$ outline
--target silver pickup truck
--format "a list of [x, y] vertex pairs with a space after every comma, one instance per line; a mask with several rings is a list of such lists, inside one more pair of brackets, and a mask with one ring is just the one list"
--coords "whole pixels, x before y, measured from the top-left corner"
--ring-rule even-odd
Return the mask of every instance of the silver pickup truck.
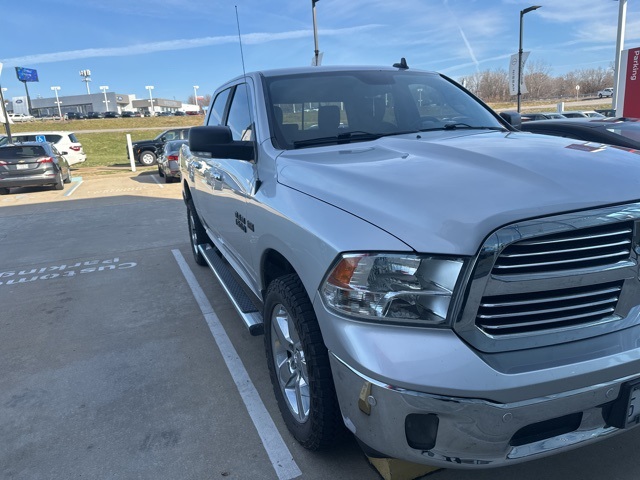
[[[354, 434], [367, 454], [447, 467], [476, 468], [510, 464], [582, 446], [620, 433], [640, 422], [640, 155], [619, 148], [521, 132], [445, 75], [402, 68], [314, 67], [248, 73], [217, 89], [204, 126], [192, 128], [180, 159], [193, 255], [198, 264], [211, 266], [252, 334], [264, 334], [266, 355], [279, 408], [292, 435], [308, 449], [325, 448], [345, 427]], [[506, 115], [517, 127], [518, 114]]]

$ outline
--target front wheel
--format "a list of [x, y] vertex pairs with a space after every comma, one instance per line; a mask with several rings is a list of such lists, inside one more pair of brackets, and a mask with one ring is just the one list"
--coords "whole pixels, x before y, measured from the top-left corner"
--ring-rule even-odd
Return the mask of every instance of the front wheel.
[[158, 167], [158, 173], [159, 177], [164, 177], [165, 175], [161, 168], [160, 167], [159, 165]]
[[140, 154], [139, 160], [142, 165], [146, 166], [150, 166], [156, 163], [156, 156], [153, 152], [149, 151], [145, 151]]
[[71, 183], [72, 179], [72, 173], [70, 167], [68, 170], [67, 176], [64, 181], [65, 184], [67, 184]]
[[328, 353], [311, 302], [298, 276], [291, 274], [276, 279], [269, 286], [266, 296], [264, 315], [265, 323], [265, 349], [272, 383], [279, 408], [286, 425], [297, 441], [309, 450], [318, 450], [332, 445], [341, 430], [340, 414], [330, 367]]
[[604, 96], [601, 94], [598, 95], [600, 99], [601, 98]]

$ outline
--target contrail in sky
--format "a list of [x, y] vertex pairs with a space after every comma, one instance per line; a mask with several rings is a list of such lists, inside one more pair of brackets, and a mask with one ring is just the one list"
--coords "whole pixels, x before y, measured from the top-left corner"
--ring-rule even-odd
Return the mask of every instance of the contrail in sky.
[[462, 28], [451, 10], [448, 5], [448, 0], [444, 0], [444, 4], [457, 26], [468, 51], [472, 61], [476, 67], [477, 70], [479, 70], [479, 63], [475, 56], [474, 52]]
[[[19, 66], [25, 64], [39, 64], [89, 58], [136, 55], [175, 50], [180, 50], [239, 42], [237, 35], [223, 36], [207, 37], [191, 39], [182, 39], [109, 48], [93, 48], [50, 53], [35, 54], [26, 56], [3, 59], [4, 66]], [[288, 40], [304, 38], [308, 38], [314, 33], [310, 30], [298, 30], [289, 32], [269, 33], [252, 33], [242, 35], [243, 44], [261, 44], [281, 40]], [[376, 24], [371, 24], [348, 28], [320, 30], [323, 35], [332, 36], [355, 33], [383, 26]]]

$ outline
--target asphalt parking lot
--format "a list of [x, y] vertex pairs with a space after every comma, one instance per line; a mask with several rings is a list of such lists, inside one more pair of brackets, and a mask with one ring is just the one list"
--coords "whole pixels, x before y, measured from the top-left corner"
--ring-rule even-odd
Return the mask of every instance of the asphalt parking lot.
[[[96, 170], [87, 173], [78, 168], [75, 181], [62, 191], [23, 188], [0, 198], [0, 452], [0, 478], [5, 479], [314, 479], [380, 479], [351, 437], [324, 453], [310, 453], [301, 448], [288, 433], [275, 403], [264, 357], [262, 337], [250, 337], [212, 273], [194, 263], [190, 253], [185, 212], [179, 184], [164, 185], [154, 171]], [[639, 479], [640, 458], [637, 454], [640, 430], [634, 430], [601, 443], [560, 455], [496, 470], [473, 471], [440, 470], [428, 475], [429, 480], [574, 479]]]

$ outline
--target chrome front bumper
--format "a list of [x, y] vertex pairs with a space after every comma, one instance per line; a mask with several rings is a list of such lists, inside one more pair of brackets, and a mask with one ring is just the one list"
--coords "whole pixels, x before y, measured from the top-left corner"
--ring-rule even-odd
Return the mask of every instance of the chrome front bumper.
[[[480, 468], [507, 465], [572, 449], [626, 431], [606, 424], [604, 418], [608, 408], [619, 396], [622, 384], [633, 378], [626, 378], [573, 391], [509, 404], [499, 404], [480, 399], [446, 397], [396, 388], [361, 374], [331, 353], [330, 358], [335, 384], [344, 422], [360, 441], [370, 448], [388, 457], [448, 468]], [[437, 434], [432, 448], [423, 450], [410, 447], [405, 428], [405, 420], [409, 414], [438, 415]], [[574, 429], [554, 435], [548, 421], [564, 418], [579, 419]]]

